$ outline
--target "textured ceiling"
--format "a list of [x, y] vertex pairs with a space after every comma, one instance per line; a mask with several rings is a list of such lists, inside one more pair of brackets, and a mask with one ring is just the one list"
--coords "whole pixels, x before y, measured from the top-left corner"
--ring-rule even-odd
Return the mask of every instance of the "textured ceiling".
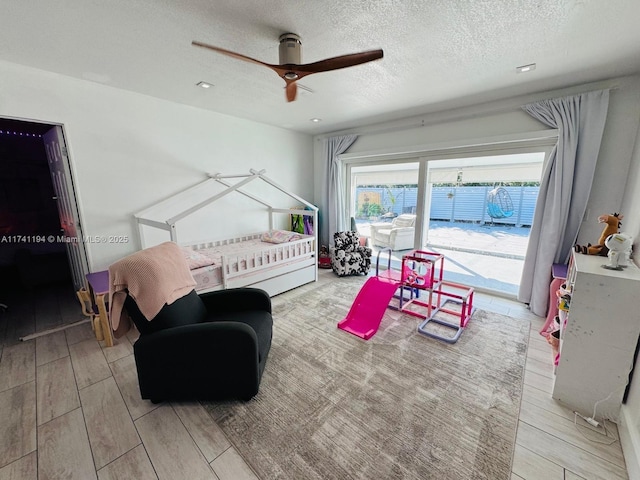
[[[26, 65], [127, 90], [282, 127], [315, 134], [502, 98], [640, 72], [640, 0], [323, 0], [57, 0], [15, 1], [3, 4], [0, 19], [0, 60]], [[228, 49], [270, 63], [278, 63], [278, 36], [289, 31], [302, 36], [304, 64], [344, 54], [379, 48], [384, 50], [384, 59], [351, 68], [307, 76], [300, 83], [314, 91], [289, 104], [285, 101], [283, 80], [266, 68], [191, 46], [192, 39]], [[536, 63], [538, 68], [526, 74], [516, 74], [515, 66]], [[215, 85], [207, 90], [194, 86], [201, 80]], [[308, 120], [315, 116], [323, 120], [316, 125]]]

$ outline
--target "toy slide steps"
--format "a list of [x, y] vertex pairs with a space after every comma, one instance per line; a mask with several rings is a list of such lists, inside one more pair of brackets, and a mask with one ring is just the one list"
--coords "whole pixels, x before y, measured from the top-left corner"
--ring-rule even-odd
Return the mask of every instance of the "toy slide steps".
[[359, 292], [346, 317], [337, 324], [338, 328], [357, 336], [366, 340], [370, 338], [376, 333], [378, 329], [385, 311], [390, 301], [400, 284], [398, 281], [391, 280], [379, 277], [372, 277], [368, 279]]

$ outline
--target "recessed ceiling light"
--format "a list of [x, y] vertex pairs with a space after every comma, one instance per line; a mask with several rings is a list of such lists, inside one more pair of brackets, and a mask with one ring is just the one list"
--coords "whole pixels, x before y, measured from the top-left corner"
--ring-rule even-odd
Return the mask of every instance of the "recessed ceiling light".
[[318, 123], [321, 122], [322, 119], [318, 118], [311, 118], [310, 121], [314, 123]]
[[203, 88], [207, 89], [212, 87], [213, 85], [209, 83], [202, 81], [201, 81], [196, 84], [196, 85], [202, 88]]
[[523, 73], [531, 71], [536, 69], [536, 64], [534, 63], [526, 65], [516, 67], [517, 74], [518, 73]]

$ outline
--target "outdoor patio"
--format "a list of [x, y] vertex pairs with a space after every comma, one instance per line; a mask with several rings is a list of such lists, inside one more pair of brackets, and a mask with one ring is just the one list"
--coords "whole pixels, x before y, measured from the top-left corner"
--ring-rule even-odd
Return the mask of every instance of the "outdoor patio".
[[[488, 291], [514, 298], [518, 293], [530, 228], [504, 225], [481, 225], [472, 223], [433, 221], [429, 225], [428, 240], [425, 250], [444, 254], [444, 279], [474, 287], [479, 290]], [[403, 255], [411, 250], [393, 251], [392, 268], [399, 268]], [[369, 236], [369, 223], [357, 221], [357, 226], [361, 235]], [[374, 268], [380, 247], [370, 245], [373, 249], [372, 263]], [[380, 266], [387, 265], [387, 255], [381, 255]]]

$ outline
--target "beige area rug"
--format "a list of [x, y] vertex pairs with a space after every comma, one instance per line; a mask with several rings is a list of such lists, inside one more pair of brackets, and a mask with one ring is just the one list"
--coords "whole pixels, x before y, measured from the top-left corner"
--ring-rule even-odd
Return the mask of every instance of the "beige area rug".
[[365, 277], [349, 277], [321, 286], [274, 307], [274, 339], [259, 393], [251, 402], [205, 403], [206, 408], [236, 448], [262, 479], [481, 479], [494, 480], [509, 479], [519, 411], [529, 327], [528, 322], [480, 310], [476, 312], [457, 343], [452, 345], [416, 333], [419, 319], [387, 309], [378, 333], [367, 342], [336, 328], [336, 323], [345, 316]]

